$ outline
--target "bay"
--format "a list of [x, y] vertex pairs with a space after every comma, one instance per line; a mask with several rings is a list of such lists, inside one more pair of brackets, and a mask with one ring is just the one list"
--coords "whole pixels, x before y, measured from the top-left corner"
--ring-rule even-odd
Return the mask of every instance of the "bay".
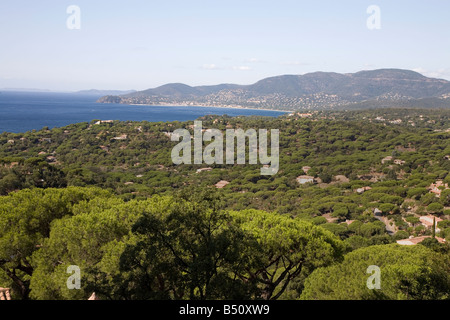
[[113, 104], [103, 104], [94, 102], [100, 97], [98, 96], [69, 93], [25, 92], [14, 92], [2, 91], [0, 95], [0, 132], [11, 132], [16, 133], [41, 129], [46, 126], [50, 128], [61, 127], [74, 123], [89, 122], [95, 119], [103, 120], [142, 121], [158, 122], [163, 121], [185, 121], [194, 120], [202, 116], [207, 115], [251, 116], [252, 115], [276, 117], [285, 113], [281, 111], [231, 108], [184, 106], [153, 106]]

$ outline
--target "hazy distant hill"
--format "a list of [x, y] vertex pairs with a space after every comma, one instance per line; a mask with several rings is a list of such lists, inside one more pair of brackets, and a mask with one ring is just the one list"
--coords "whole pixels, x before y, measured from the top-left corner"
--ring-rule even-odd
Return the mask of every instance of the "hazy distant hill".
[[53, 92], [50, 90], [46, 89], [28, 88], [0, 88], [0, 91], [9, 92], [29, 92], [44, 93]]
[[362, 71], [355, 73], [342, 74], [329, 72], [316, 72], [303, 75], [285, 75], [266, 78], [251, 85], [222, 84], [211, 86], [201, 86], [193, 87], [179, 83], [168, 84], [155, 88], [123, 95], [108, 95], [100, 98], [97, 102], [110, 103], [162, 105], [169, 104], [186, 105], [237, 106], [259, 108], [268, 108], [290, 110], [311, 109], [358, 108], [396, 106], [432, 107], [436, 104], [440, 107], [450, 107], [450, 81], [426, 77], [414, 71], [397, 69], [381, 69], [369, 71]]

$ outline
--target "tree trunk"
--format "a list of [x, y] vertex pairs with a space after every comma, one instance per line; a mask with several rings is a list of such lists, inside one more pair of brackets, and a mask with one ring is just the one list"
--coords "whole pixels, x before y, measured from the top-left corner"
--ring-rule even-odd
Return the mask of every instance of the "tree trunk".
[[25, 281], [23, 281], [18, 277], [15, 274], [15, 272], [11, 272], [10, 270], [6, 269], [4, 269], [9, 277], [10, 277], [17, 286], [19, 290], [19, 293], [23, 301], [24, 300], [28, 300], [29, 298], [30, 289], [29, 288], [29, 283]]

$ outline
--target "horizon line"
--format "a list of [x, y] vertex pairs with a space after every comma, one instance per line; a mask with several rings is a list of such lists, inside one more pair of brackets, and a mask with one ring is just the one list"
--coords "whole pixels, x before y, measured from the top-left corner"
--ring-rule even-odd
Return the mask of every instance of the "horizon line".
[[134, 91], [136, 92], [159, 88], [159, 87], [167, 85], [180, 84], [185, 85], [191, 87], [214, 86], [223, 85], [233, 85], [246, 86], [255, 84], [260, 81], [265, 79], [284, 76], [302, 76], [310, 74], [319, 73], [331, 73], [344, 75], [353, 74], [366, 71], [393, 70], [409, 71], [414, 72], [428, 78], [433, 79], [441, 80], [450, 81], [450, 79], [427, 76], [420, 72], [412, 69], [395, 68], [391, 67], [384, 68], [368, 69], [364, 69], [354, 72], [341, 72], [343, 73], [332, 71], [317, 71], [309, 72], [301, 74], [281, 74], [269, 76], [260, 79], [255, 82], [250, 83], [246, 84], [241, 84], [229, 82], [220, 83], [212, 84], [190, 85], [182, 82], [169, 82], [161, 84], [157, 86], [151, 87], [147, 87], [144, 89], [103, 89], [91, 88], [71, 90], [63, 90], [44, 88], [38, 88], [34, 87], [30, 88], [22, 88], [10, 87], [0, 88], [0, 92], [4, 91], [7, 92], [16, 92], [55, 93], [77, 93], [83, 91]]

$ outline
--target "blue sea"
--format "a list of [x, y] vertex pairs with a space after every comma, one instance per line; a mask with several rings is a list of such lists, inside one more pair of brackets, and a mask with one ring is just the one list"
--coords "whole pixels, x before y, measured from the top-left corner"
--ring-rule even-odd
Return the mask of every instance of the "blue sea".
[[4, 92], [0, 92], [0, 132], [12, 132], [16, 133], [28, 131], [34, 129], [39, 130], [46, 126], [50, 128], [61, 127], [74, 123], [83, 122], [89, 122], [94, 119], [106, 120], [137, 121], [149, 121], [153, 122], [166, 121], [186, 121], [193, 120], [208, 114], [236, 116], [242, 115], [246, 116], [255, 115], [276, 117], [285, 113], [284, 112], [264, 110], [205, 107], [140, 106], [117, 104], [101, 104], [95, 102], [100, 96], [85, 95], [70, 93]]

